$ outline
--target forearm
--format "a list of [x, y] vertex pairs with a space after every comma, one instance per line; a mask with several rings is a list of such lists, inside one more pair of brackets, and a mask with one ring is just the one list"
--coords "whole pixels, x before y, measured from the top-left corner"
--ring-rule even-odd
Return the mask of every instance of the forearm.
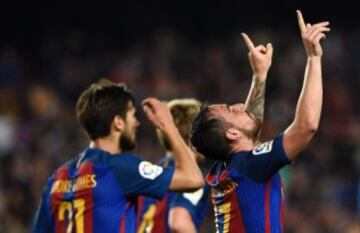
[[303, 86], [302, 89], [297, 106], [294, 121], [284, 133], [284, 149], [290, 161], [296, 158], [296, 157], [310, 141], [314, 135], [318, 127], [321, 112], [323, 91], [322, 88], [321, 59], [319, 58], [308, 59]]
[[189, 187], [190, 189], [202, 187], [203, 183], [203, 179], [202, 174], [196, 162], [195, 157], [193, 153], [190, 148], [186, 145], [178, 131], [175, 127], [170, 129], [166, 130], [166, 135], [169, 141], [172, 155], [175, 159], [176, 169], [174, 177], [179, 178], [186, 182], [178, 182], [181, 183], [187, 183], [195, 187]]
[[323, 95], [322, 80], [321, 61], [321, 57], [309, 57], [307, 63], [307, 64], [303, 86], [297, 106], [295, 118], [294, 123], [302, 127], [309, 128], [312, 130], [316, 130], [318, 126], [320, 119], [322, 104]]
[[261, 122], [263, 121], [264, 113], [265, 97], [266, 81], [261, 81], [259, 80], [260, 78], [254, 75], [252, 81], [249, 93], [246, 100], [245, 105], [245, 109], [249, 112], [255, 115]]

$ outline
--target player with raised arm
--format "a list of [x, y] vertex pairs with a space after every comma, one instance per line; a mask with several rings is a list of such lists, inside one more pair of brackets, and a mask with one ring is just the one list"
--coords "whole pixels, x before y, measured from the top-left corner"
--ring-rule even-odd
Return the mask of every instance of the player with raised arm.
[[[163, 198], [159, 199], [144, 196], [139, 198], [139, 224], [138, 233], [162, 233], [177, 232], [196, 233], [205, 217], [209, 203], [208, 196], [210, 188], [207, 184], [205, 186], [193, 192], [168, 192]], [[194, 99], [173, 99], [167, 103], [175, 123], [184, 141], [190, 145], [190, 137], [192, 122], [200, 110], [201, 103]], [[166, 155], [159, 161], [158, 165], [165, 167], [170, 167], [175, 166], [175, 162], [171, 152], [172, 150], [167, 137], [163, 132], [157, 130], [157, 134], [160, 142], [166, 151]], [[199, 165], [204, 172], [205, 166], [203, 157], [198, 154], [194, 154]]]
[[[202, 188], [192, 193], [174, 193], [170, 192], [163, 198], [158, 200], [147, 197], [140, 198], [140, 224], [138, 233], [165, 233], [169, 232], [184, 233], [195, 233], [199, 230], [199, 226], [203, 219], [207, 207], [206, 203], [209, 187], [207, 185]], [[253, 71], [252, 84], [244, 107], [255, 116], [258, 129], [261, 127], [264, 113], [265, 93], [267, 74], [271, 65], [272, 51], [272, 46], [270, 43], [265, 46], [257, 46], [257, 53], [249, 53], [249, 58]], [[191, 124], [196, 115], [200, 110], [200, 103], [193, 99], [178, 99], [167, 102], [175, 122], [185, 142], [190, 143], [190, 138]], [[167, 152], [167, 156], [160, 161], [161, 166], [173, 166], [174, 162], [169, 152]], [[169, 147], [166, 137], [161, 132], [158, 134], [163, 146], [169, 151]], [[244, 39], [249, 40], [245, 34]]]
[[[189, 233], [196, 233], [199, 229], [200, 225], [204, 219], [207, 208], [207, 202], [209, 190], [209, 186], [205, 185], [204, 187], [194, 192], [187, 192], [181, 193], [168, 192], [164, 197], [159, 200], [148, 197], [139, 197], [140, 217], [138, 233], [166, 232]], [[200, 102], [194, 99], [175, 99], [167, 103], [176, 125], [185, 142], [190, 143], [190, 139], [191, 125], [196, 115], [200, 110]], [[266, 79], [267, 73], [262, 73], [254, 72], [251, 88], [245, 106], [258, 117], [258, 122], [262, 122], [263, 117]], [[160, 131], [158, 131], [159, 140], [167, 151], [166, 156], [158, 164], [165, 167], [174, 166], [174, 160], [170, 153], [171, 149], [165, 135]], [[269, 68], [271, 61], [271, 54], [268, 52], [266, 60]], [[204, 167], [204, 162], [197, 154], [197, 162]], [[260, 57], [256, 57], [254, 64], [258, 65], [262, 62]]]
[[[272, 140], [257, 146], [256, 141], [259, 127], [255, 116], [240, 104], [229, 105], [223, 104], [212, 105], [204, 107], [195, 120], [193, 126], [191, 141], [194, 147], [207, 158], [218, 160], [217, 164], [212, 168], [207, 177], [207, 181], [212, 187], [211, 199], [214, 206], [217, 232], [237, 233], [241, 232], [252, 233], [258, 232], [275, 233], [283, 232], [283, 203], [282, 184], [279, 173], [279, 169], [294, 160], [310, 141], [317, 130], [322, 106], [322, 83], [321, 60], [323, 52], [319, 41], [325, 38], [325, 33], [329, 31], [329, 22], [323, 22], [312, 25], [304, 23], [301, 12], [297, 11], [298, 21], [303, 42], [307, 56], [307, 62], [302, 89], [297, 105], [294, 120], [283, 134]], [[255, 47], [247, 35], [243, 34], [244, 39], [252, 55], [259, 53], [259, 46]]]
[[174, 191], [195, 190], [203, 186], [203, 178], [190, 149], [183, 141], [174, 123], [168, 108], [165, 104], [154, 98], [145, 99], [142, 104], [144, 112], [153, 125], [167, 136], [176, 163], [174, 167], [163, 168], [142, 160], [135, 156], [123, 151], [134, 149], [136, 138], [136, 128], [140, 125], [135, 116], [134, 99], [131, 92], [123, 85], [104, 80], [93, 84], [83, 92], [77, 102], [76, 111], [77, 118], [87, 133], [91, 140], [90, 146], [71, 160], [57, 169], [47, 182], [32, 228], [33, 233], [68, 233], [72, 232], [83, 233], [111, 232], [130, 233], [136, 233], [136, 201], [138, 195], [146, 195], [159, 198], [165, 195], [168, 190]]

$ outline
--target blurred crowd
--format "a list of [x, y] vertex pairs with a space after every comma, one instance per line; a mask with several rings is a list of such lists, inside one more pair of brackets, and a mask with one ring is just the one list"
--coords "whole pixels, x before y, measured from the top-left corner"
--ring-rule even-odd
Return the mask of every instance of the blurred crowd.
[[[28, 232], [46, 180], [55, 168], [80, 152], [87, 146], [88, 140], [76, 121], [74, 113], [76, 98], [87, 85], [104, 77], [117, 82], [125, 82], [134, 93], [138, 104], [146, 97], [152, 96], [165, 100], [182, 97], [195, 97], [202, 101], [232, 103], [245, 100], [251, 81], [252, 72], [247, 57], [247, 51], [239, 33], [232, 33], [221, 38], [202, 41], [191, 40], [170, 30], [162, 29], [145, 38], [121, 46], [103, 37], [91, 37], [80, 31], [74, 31], [62, 36], [52, 35], [45, 36], [35, 54], [10, 44], [0, 46], [0, 233], [17, 233]], [[319, 131], [310, 145], [292, 166], [286, 168], [281, 172], [285, 181], [286, 233], [359, 233], [360, 211], [359, 195], [360, 183], [360, 100], [358, 90], [360, 86], [360, 50], [356, 46], [360, 31], [350, 32], [331, 32], [324, 46], [323, 72], [324, 80], [324, 104]], [[265, 121], [262, 130], [262, 139], [266, 140], [281, 133], [292, 120], [303, 79], [306, 57], [298, 31], [270, 30], [249, 31], [256, 44], [272, 41], [275, 51], [267, 85]], [[155, 162], [164, 154], [156, 139], [155, 132], [139, 109], [138, 114], [141, 123], [138, 135], [137, 153], [145, 159]], [[214, 232], [211, 224], [205, 224], [201, 232]], [[207, 222], [213, 222], [210, 213]]]

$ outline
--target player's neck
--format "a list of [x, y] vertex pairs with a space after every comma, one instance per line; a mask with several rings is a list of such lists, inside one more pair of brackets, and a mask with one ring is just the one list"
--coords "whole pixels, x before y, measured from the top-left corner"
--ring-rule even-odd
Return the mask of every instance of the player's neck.
[[112, 154], [117, 154], [121, 153], [121, 150], [119, 146], [119, 140], [111, 136], [109, 136], [107, 137], [99, 138], [95, 140], [91, 141], [91, 142], [90, 146], [93, 147], [103, 150]]
[[244, 139], [240, 140], [234, 143], [232, 146], [233, 149], [232, 150], [233, 152], [248, 151], [252, 150], [255, 146], [255, 143], [250, 139]]

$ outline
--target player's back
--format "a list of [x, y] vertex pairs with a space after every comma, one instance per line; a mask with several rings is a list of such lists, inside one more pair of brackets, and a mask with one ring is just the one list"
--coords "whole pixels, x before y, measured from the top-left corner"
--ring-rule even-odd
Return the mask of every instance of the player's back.
[[283, 166], [289, 162], [282, 148], [282, 136], [272, 141], [265, 143], [252, 151], [233, 153], [227, 161], [217, 163], [210, 172], [206, 180], [212, 187], [211, 199], [214, 206], [216, 226], [219, 232], [223, 232], [236, 233], [240, 232], [253, 233], [279, 233], [283, 232], [283, 189], [281, 179], [278, 170]]
[[46, 232], [44, 228], [53, 232], [75, 232], [86, 233], [90, 232], [94, 233], [101, 232], [136, 232], [136, 216], [135, 212], [136, 202], [136, 194], [141, 193], [147, 194], [151, 193], [155, 196], [162, 196], [167, 189], [172, 175], [172, 171], [167, 171], [167, 178], [158, 178], [164, 182], [154, 182], [155, 178], [160, 177], [164, 175], [162, 169], [157, 167], [134, 156], [125, 154], [113, 155], [99, 149], [92, 148], [88, 148], [81, 154], [58, 169], [49, 180], [42, 197], [42, 202], [38, 211], [33, 230], [33, 232]]

